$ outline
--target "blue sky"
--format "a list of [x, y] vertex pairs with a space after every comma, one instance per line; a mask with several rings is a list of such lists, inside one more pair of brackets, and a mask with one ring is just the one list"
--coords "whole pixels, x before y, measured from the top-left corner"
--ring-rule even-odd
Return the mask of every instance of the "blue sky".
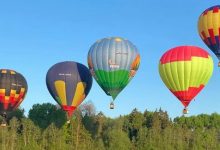
[[203, 48], [209, 52], [213, 58], [215, 66], [213, 75], [205, 89], [196, 97], [196, 101], [192, 101], [189, 107], [191, 115], [206, 113], [220, 112], [219, 89], [220, 91], [220, 72], [216, 65], [218, 61], [214, 54], [209, 50], [201, 40], [197, 31], [197, 23], [199, 15], [207, 8], [220, 3], [219, 0], [206, 1], [196, 0], [123, 0], [59, 0], [48, 0], [26, 1], [22, 0], [6, 1], [0, 0], [0, 68], [4, 68], [13, 69], [23, 74], [26, 78], [29, 86], [29, 90], [25, 99], [21, 105], [27, 113], [33, 104], [49, 102], [55, 104], [46, 87], [45, 78], [48, 69], [55, 63], [68, 60], [76, 61], [87, 65], [87, 54], [90, 47], [96, 40], [106, 37], [115, 36], [119, 36], [128, 39], [136, 45], [140, 52], [141, 56], [141, 62], [139, 70], [134, 78], [120, 94], [115, 101], [115, 110], [109, 110], [109, 103], [111, 98], [106, 95], [94, 80], [92, 89], [85, 101], [91, 100], [96, 107], [96, 111], [103, 111], [107, 116], [116, 117], [121, 115], [130, 113], [135, 107], [142, 112], [146, 109], [152, 111], [160, 107], [168, 112], [171, 117], [181, 116], [183, 107], [179, 101], [175, 98], [165, 86], [160, 78], [158, 71], [158, 62], [163, 53], [167, 50], [176, 46], [183, 45], [195, 45]]

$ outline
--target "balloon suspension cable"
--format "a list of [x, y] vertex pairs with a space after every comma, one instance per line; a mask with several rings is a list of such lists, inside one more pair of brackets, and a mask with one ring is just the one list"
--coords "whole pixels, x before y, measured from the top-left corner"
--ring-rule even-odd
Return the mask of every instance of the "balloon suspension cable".
[[68, 113], [66, 114], [67, 118], [67, 122], [65, 123], [70, 124], [71, 120], [71, 116], [70, 113]]
[[114, 109], [114, 103], [113, 100], [110, 104], [110, 109]]
[[183, 115], [185, 115], [189, 113], [188, 108], [186, 106], [183, 110]]
[[6, 120], [7, 116], [5, 111], [2, 115], [2, 120], [1, 125], [2, 127], [6, 127], [7, 125], [7, 124]]

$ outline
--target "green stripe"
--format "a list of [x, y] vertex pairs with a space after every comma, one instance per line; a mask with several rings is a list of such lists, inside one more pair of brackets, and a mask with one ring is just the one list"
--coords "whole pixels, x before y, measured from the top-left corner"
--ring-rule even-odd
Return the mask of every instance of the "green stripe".
[[129, 82], [129, 71], [125, 70], [109, 71], [100, 70], [96, 70], [95, 72], [96, 78], [97, 76], [97, 81], [98, 83], [106, 93], [108, 93], [115, 99], [117, 96]]

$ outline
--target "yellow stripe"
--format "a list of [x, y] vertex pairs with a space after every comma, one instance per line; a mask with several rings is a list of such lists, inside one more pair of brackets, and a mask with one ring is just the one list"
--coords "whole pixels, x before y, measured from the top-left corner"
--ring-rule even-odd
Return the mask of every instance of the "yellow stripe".
[[212, 16], [213, 18], [213, 12], [212, 11], [208, 11], [207, 14], [207, 29], [212, 29], [213, 27]]
[[15, 95], [16, 100], [19, 96], [19, 94], [15, 94]]
[[62, 105], [67, 105], [66, 94], [66, 89], [65, 82], [61, 80], [57, 80], [59, 81], [55, 81], [55, 85], [56, 91], [58, 95], [59, 99], [60, 98]]
[[14, 70], [13, 72], [11, 69], [10, 73], [12, 74], [16, 74]]
[[1, 73], [7, 73], [7, 70], [2, 70]]
[[[205, 39], [202, 34], [202, 31], [206, 30], [204, 29], [204, 25], [203, 20], [204, 20], [203, 16], [200, 16], [198, 25], [198, 29], [200, 36], [204, 41]], [[206, 33], [205, 34], [207, 37]]]
[[208, 81], [212, 74], [213, 68], [213, 61], [211, 57], [209, 55], [209, 58], [197, 57], [192, 57], [192, 61], [177, 61], [169, 63], [163, 64], [159, 64], [159, 72], [162, 79], [166, 86], [174, 91], [183, 91], [188, 90], [189, 87], [198, 87], [202, 84], [206, 85]]
[[209, 36], [208, 27], [208, 22], [207, 24], [208, 20], [208, 15], [204, 15], [202, 18], [202, 29], [204, 32], [206, 36], [207, 37], [211, 37]]
[[5, 101], [9, 101], [9, 96], [5, 96]]
[[115, 38], [116, 43], [117, 42], [121, 42], [123, 40], [120, 38]]
[[5, 93], [5, 89], [0, 89], [0, 93]]
[[[201, 15], [199, 19], [199, 32], [201, 37], [204, 37], [200, 34], [204, 31], [206, 37], [211, 37], [209, 36], [208, 27], [208, 23], [207, 25], [208, 19], [208, 15]], [[203, 39], [204, 41], [204, 38]]]
[[72, 102], [72, 106], [75, 106], [76, 107], [81, 104], [81, 103], [85, 98], [85, 93], [86, 83], [84, 82], [79, 82], [77, 85], [74, 97]]
[[10, 93], [12, 94], [16, 94], [16, 90], [11, 90]]
[[25, 88], [21, 88], [21, 92], [25, 92]]
[[220, 11], [217, 12], [219, 13], [213, 13], [212, 19], [212, 23], [213, 23], [212, 27], [214, 31], [214, 36], [218, 36], [219, 35], [220, 21], [220, 17], [219, 19], [220, 15]]

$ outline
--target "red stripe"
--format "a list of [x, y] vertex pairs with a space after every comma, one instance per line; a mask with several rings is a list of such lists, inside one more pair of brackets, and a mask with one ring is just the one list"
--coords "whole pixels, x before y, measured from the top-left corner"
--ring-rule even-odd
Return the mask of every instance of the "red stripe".
[[208, 12], [208, 10], [205, 10], [203, 14], [204, 17]]
[[24, 98], [24, 94], [25, 93], [21, 92], [18, 97], [17, 100], [21, 101], [19, 100], [23, 98]]
[[199, 57], [208, 58], [209, 54], [204, 50], [198, 47], [192, 46], [178, 46], [180, 47], [176, 47], [172, 49], [171, 49], [164, 53], [165, 54], [161, 57], [160, 62], [162, 64], [178, 61], [191, 61], [191, 58], [194, 57]]
[[0, 95], [0, 103], [3, 103], [4, 99], [5, 96]]
[[204, 31], [201, 32], [201, 33], [203, 37], [204, 42], [208, 45], [210, 45], [210, 43]]
[[219, 9], [218, 7], [214, 7], [213, 9], [213, 13], [218, 13]]
[[9, 98], [9, 100], [11, 104], [12, 107], [14, 107], [16, 103], [15, 98], [15, 94], [11, 94]]
[[16, 101], [16, 103], [13, 108], [14, 111], [20, 104], [23, 100], [24, 99], [19, 99], [19, 101]]
[[216, 42], [213, 29], [208, 29], [210, 37], [211, 37], [212, 44], [216, 44]]
[[191, 101], [204, 87], [204, 85], [200, 85], [200, 87], [188, 87], [190, 88], [186, 91], [174, 91], [170, 90], [181, 102], [185, 107], [187, 107]]

